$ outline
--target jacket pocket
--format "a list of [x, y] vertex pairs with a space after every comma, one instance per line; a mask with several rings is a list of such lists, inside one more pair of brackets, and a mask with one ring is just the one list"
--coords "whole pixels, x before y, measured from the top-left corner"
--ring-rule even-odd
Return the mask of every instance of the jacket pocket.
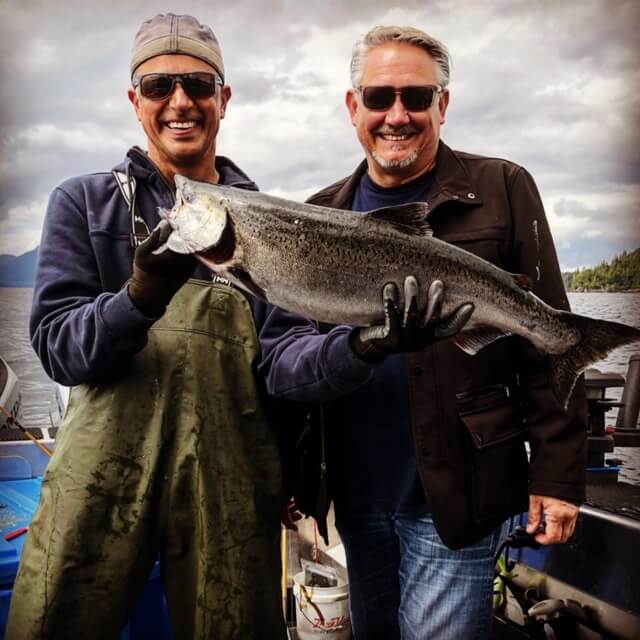
[[468, 243], [486, 241], [495, 241], [500, 242], [504, 241], [506, 233], [506, 227], [502, 226], [494, 226], [492, 227], [487, 227], [470, 229], [466, 229], [458, 232], [452, 231], [442, 233], [439, 238], [447, 242], [456, 244], [463, 243]]
[[444, 240], [476, 255], [484, 259], [500, 266], [503, 262], [502, 253], [502, 249], [504, 245], [506, 236], [506, 231], [504, 227], [486, 227], [480, 228], [470, 229], [466, 231], [454, 232], [443, 234], [439, 238]]
[[474, 519], [478, 522], [501, 518], [526, 509], [528, 502], [528, 463], [524, 443], [526, 430], [520, 415], [519, 404], [504, 386], [497, 385], [476, 390], [468, 394], [458, 394], [458, 412], [466, 434], [470, 489]]

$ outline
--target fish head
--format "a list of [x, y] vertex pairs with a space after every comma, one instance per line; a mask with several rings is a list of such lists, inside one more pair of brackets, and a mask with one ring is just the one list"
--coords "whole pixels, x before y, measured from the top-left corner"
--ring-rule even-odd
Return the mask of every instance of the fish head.
[[168, 221], [174, 232], [169, 236], [167, 247], [177, 253], [185, 254], [209, 252], [219, 245], [225, 235], [225, 231], [229, 225], [229, 221], [223, 196], [208, 189], [207, 184], [194, 181], [180, 175], [175, 175], [176, 188], [176, 202], [173, 209], [161, 211], [161, 215]]

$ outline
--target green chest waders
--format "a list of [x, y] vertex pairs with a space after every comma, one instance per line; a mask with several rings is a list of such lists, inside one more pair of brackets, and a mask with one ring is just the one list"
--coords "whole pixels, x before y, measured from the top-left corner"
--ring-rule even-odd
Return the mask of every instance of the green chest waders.
[[252, 365], [259, 351], [251, 311], [243, 295], [227, 286], [191, 280], [176, 294], [165, 315], [150, 329], [148, 345], [134, 358], [126, 373], [114, 383], [74, 387], [53, 456], [44, 479], [40, 504], [30, 528], [12, 598], [7, 639], [116, 639], [129, 618], [156, 559], [160, 556], [163, 580], [175, 639], [217, 639], [286, 638], [280, 599], [279, 511], [283, 496], [281, 465], [274, 437], [261, 408]]

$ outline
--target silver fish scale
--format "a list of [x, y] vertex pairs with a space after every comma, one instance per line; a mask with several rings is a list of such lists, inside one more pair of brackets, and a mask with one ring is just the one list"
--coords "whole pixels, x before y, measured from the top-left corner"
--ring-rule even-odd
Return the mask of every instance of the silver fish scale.
[[[436, 278], [445, 283], [445, 313], [464, 302], [471, 301], [476, 305], [471, 322], [455, 340], [468, 353], [474, 353], [501, 334], [511, 333], [529, 340], [540, 352], [557, 356], [549, 358], [550, 380], [557, 398], [566, 406], [578, 373], [616, 347], [640, 340], [640, 331], [626, 325], [583, 317], [554, 309], [520, 287], [515, 276], [464, 250], [407, 228], [419, 213], [414, 206], [366, 214], [341, 211], [288, 201], [263, 194], [191, 181], [177, 176], [178, 203], [174, 209], [176, 215], [189, 215], [189, 208], [210, 211], [211, 217], [200, 240], [210, 238], [212, 243], [200, 249], [199, 257], [221, 276], [283, 308], [304, 316], [333, 324], [369, 325], [380, 322], [383, 316], [381, 292], [385, 282], [397, 283], [401, 295], [405, 276], [415, 275], [422, 284], [420, 306], [424, 307], [429, 284]], [[233, 230], [221, 229], [221, 210], [226, 211], [226, 222]], [[196, 247], [198, 238], [188, 236], [185, 241]], [[481, 332], [471, 333], [474, 326], [484, 328]], [[182, 188], [189, 197], [181, 199]]]
[[[386, 221], [369, 215], [291, 202], [263, 194], [203, 184], [203, 189], [212, 191], [231, 219], [237, 244], [232, 265], [246, 272], [272, 303], [316, 320], [337, 324], [369, 325], [382, 320], [381, 290], [385, 283], [394, 282], [398, 285], [402, 302], [402, 286], [406, 275], [415, 275], [421, 284], [419, 306], [425, 306], [428, 286], [435, 278], [445, 282], [444, 311], [448, 312], [463, 302], [472, 301], [476, 306], [470, 326], [487, 325], [520, 335], [551, 352], [561, 351], [580, 337], [563, 322], [562, 314], [521, 289], [510, 275], [484, 260], [457, 247], [428, 236], [405, 233]], [[196, 188], [189, 196], [195, 207], [198, 193]], [[226, 270], [221, 275], [231, 277]]]
[[[432, 238], [401, 233], [387, 223], [364, 215], [332, 210], [324, 211], [323, 219], [285, 213], [268, 208], [239, 216], [235, 227], [244, 250], [245, 266], [259, 286], [272, 294], [270, 301], [313, 318], [334, 323], [347, 317], [350, 324], [371, 324], [382, 320], [381, 289], [386, 282], [395, 282], [399, 287], [402, 301], [402, 283], [407, 275], [414, 274], [422, 285], [420, 305], [425, 306], [428, 286], [435, 278], [446, 282], [445, 313], [470, 299], [476, 306], [472, 326], [488, 324], [507, 331], [524, 335], [534, 342], [553, 348], [555, 343], [575, 342], [578, 337], [567, 330], [554, 310], [529, 296], [517, 286], [510, 275], [469, 253]], [[552, 329], [551, 336], [542, 331], [546, 326]], [[346, 216], [353, 218], [344, 224]], [[256, 247], [263, 249], [255, 254]]]

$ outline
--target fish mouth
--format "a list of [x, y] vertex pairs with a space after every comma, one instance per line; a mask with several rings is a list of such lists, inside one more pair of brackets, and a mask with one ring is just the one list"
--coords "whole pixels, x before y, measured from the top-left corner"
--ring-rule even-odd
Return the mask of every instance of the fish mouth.
[[219, 240], [216, 244], [200, 254], [207, 260], [217, 265], [223, 264], [231, 259], [234, 254], [236, 246], [235, 234], [232, 225], [228, 218]]

